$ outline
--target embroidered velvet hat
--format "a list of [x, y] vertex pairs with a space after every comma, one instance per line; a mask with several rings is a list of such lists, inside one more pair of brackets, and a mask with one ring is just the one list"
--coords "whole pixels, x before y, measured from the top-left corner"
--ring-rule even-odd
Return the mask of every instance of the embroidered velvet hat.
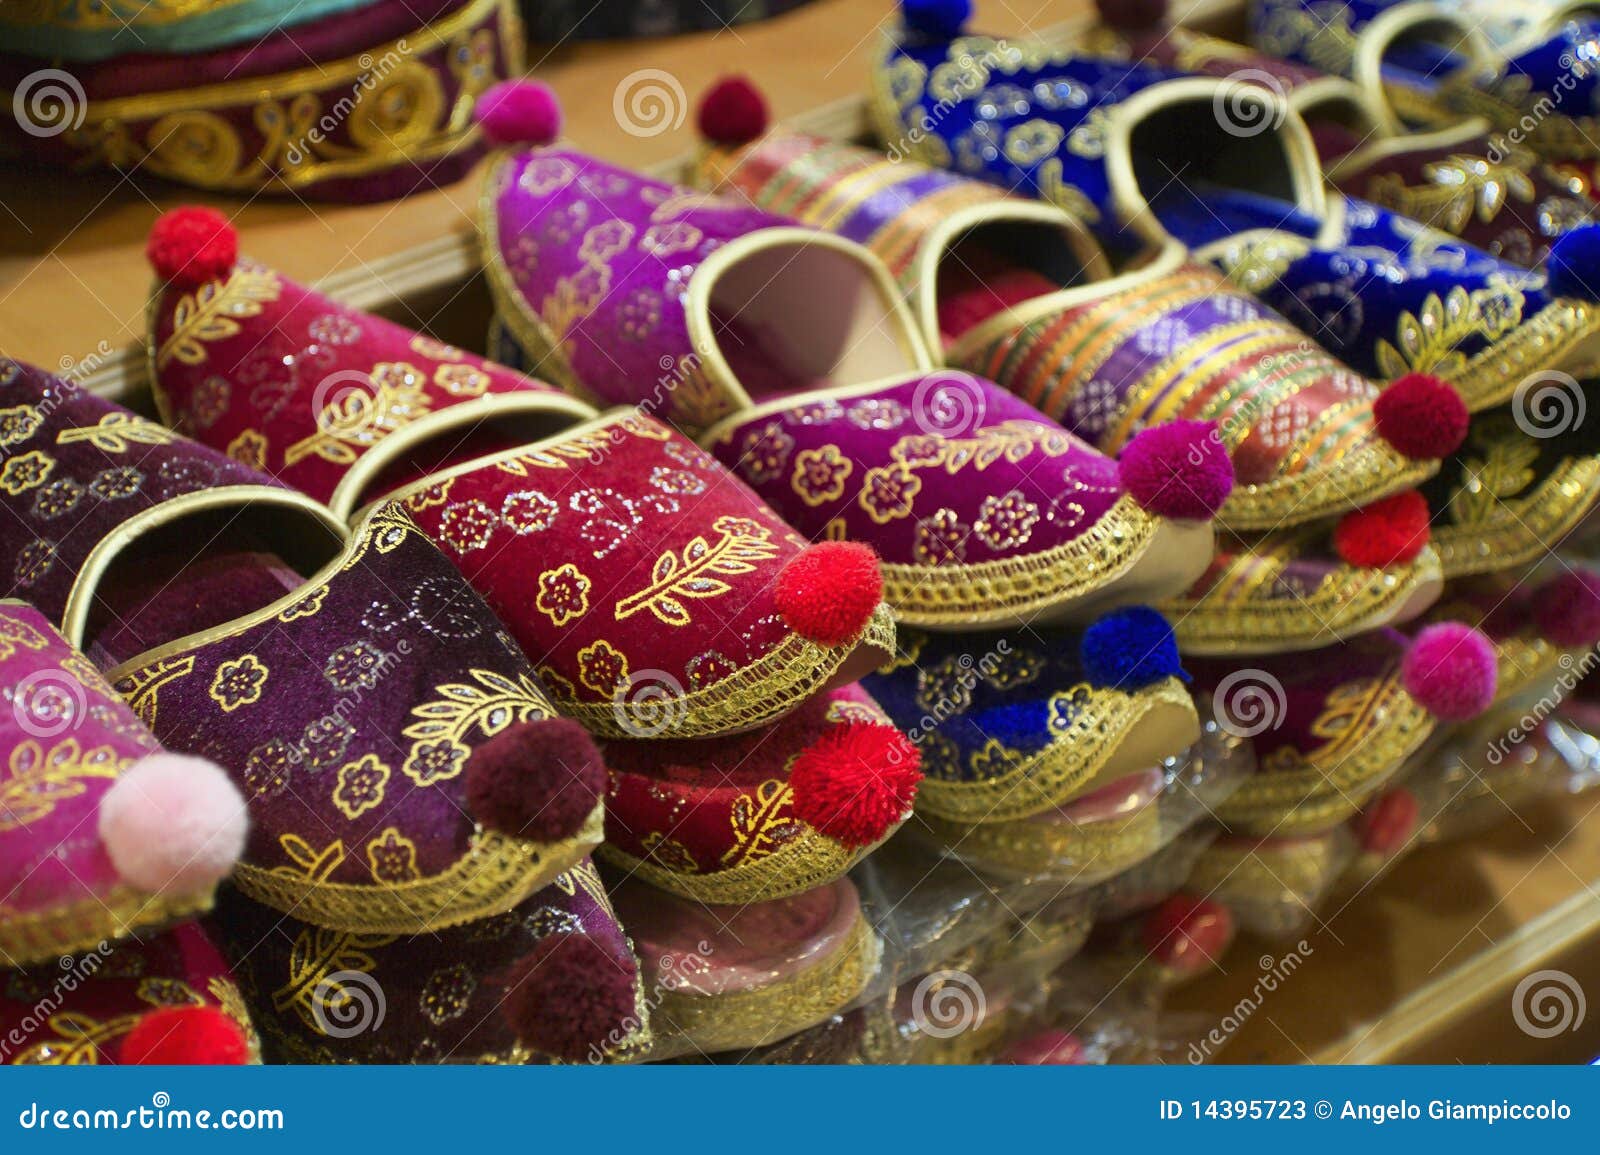
[[102, 942], [97, 947], [34, 966], [0, 972], [0, 1062], [21, 1065], [237, 1065], [259, 1061], [259, 1046], [245, 1002], [224, 959], [198, 923], [188, 922], [142, 941]]
[[[0, 53], [0, 154], [76, 169], [108, 167], [225, 193], [266, 193], [336, 201], [383, 200], [460, 179], [481, 155], [481, 135], [471, 116], [474, 99], [497, 81], [523, 72], [523, 40], [515, 0], [317, 0], [292, 6], [275, 0], [224, 0], [221, 4], [28, 2], [0, 14], [5, 52]], [[66, 82], [40, 67], [39, 52], [69, 63]]]
[[208, 761], [165, 753], [149, 731], [83, 656], [67, 644], [38, 611], [15, 601], [0, 604], [0, 761], [6, 766], [0, 785], [0, 965], [21, 968], [135, 934], [143, 936], [210, 908], [214, 887], [231, 871], [243, 848], [247, 823], [245, 801], [224, 773]]

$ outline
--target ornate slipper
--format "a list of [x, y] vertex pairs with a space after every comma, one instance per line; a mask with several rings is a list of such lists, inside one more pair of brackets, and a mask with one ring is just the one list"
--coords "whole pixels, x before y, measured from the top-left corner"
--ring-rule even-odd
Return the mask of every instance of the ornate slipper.
[[[502, 329], [521, 349], [516, 359], [611, 402], [666, 410], [807, 537], [864, 541], [881, 555], [887, 600], [905, 622], [939, 629], [1080, 616], [1102, 607], [1182, 589], [1202, 567], [1211, 532], [1206, 523], [1231, 487], [1231, 470], [1200, 427], [1188, 426], [1130, 447], [1121, 469], [1027, 404], [966, 373], [933, 373], [921, 342], [882, 266], [860, 247], [741, 204], [640, 177], [576, 153], [548, 149], [504, 156], [495, 168], [483, 213], [491, 282]], [[486, 101], [492, 136], [512, 140], [518, 127], [495, 116], [519, 88]]]
[[[1378, 388], [1334, 361], [1281, 318], [1168, 244], [1135, 270], [1114, 276], [1101, 248], [1071, 216], [908, 161], [889, 162], [879, 153], [780, 130], [740, 149], [709, 149], [700, 167], [701, 180], [865, 243], [894, 269], [927, 341], [952, 367], [986, 375], [1109, 453], [1121, 453], [1140, 430], [1174, 421], [1210, 421], [1230, 453], [1238, 483], [1217, 516], [1233, 529], [1271, 528], [1325, 517], [1415, 485], [1437, 470], [1436, 459], [1457, 446], [1466, 416], [1449, 390], [1436, 387], [1420, 403], [1448, 428], [1440, 441], [1398, 435], [1387, 414], [1403, 397], [1377, 407]], [[726, 81], [707, 96], [701, 116], [714, 118], [743, 91], [739, 81]]]
[[[12, 29], [0, 23], [7, 52], [0, 56], [0, 93], [11, 116], [0, 117], [0, 151], [72, 168], [111, 167], [219, 192], [284, 194], [333, 201], [373, 201], [403, 196], [424, 183], [443, 185], [461, 178], [481, 155], [481, 137], [470, 116], [474, 99], [498, 80], [523, 72], [523, 41], [514, 0], [319, 0], [296, 6], [287, 28], [279, 5], [256, 0], [247, 5], [28, 5], [1, 18], [31, 34], [12, 42]], [[37, 59], [14, 50], [83, 61], [73, 68], [71, 89], [49, 85]], [[164, 24], [163, 33], [146, 41], [148, 23]], [[264, 37], [243, 31], [268, 21]]]
[[97, 949], [0, 975], [0, 1034], [8, 1043], [0, 1056], [5, 1063], [21, 1065], [237, 1065], [259, 1062], [259, 1046], [245, 1003], [224, 960], [197, 923], [190, 922], [143, 942], [101, 943]]
[[0, 746], [7, 769], [0, 782], [0, 964], [25, 967], [136, 934], [142, 936], [210, 909], [214, 887], [233, 869], [246, 839], [245, 802], [223, 772], [209, 762], [167, 753], [86, 658], [68, 645], [37, 610], [18, 602], [0, 601], [0, 698], [9, 707], [0, 713]]
[[1459, 623], [1439, 623], [1423, 629], [1412, 642], [1395, 631], [1379, 631], [1327, 649], [1257, 661], [1251, 666], [1217, 662], [1194, 662], [1197, 692], [1210, 694], [1220, 726], [1253, 742], [1259, 772], [1215, 808], [1218, 818], [1230, 831], [1256, 838], [1275, 838], [1326, 830], [1351, 818], [1428, 738], [1438, 721], [1461, 721], [1479, 714], [1494, 701], [1498, 665], [1495, 647], [1483, 633]]
[[860, 687], [852, 685], [817, 696], [770, 726], [728, 739], [603, 743], [601, 748], [610, 776], [602, 857], [655, 886], [707, 904], [741, 904], [781, 898], [833, 882], [883, 842], [908, 818], [919, 780], [919, 752]]
[[864, 686], [921, 749], [924, 778], [917, 795], [917, 812], [951, 823], [1000, 823], [1048, 814], [1082, 796], [1146, 770], [1191, 745], [1199, 735], [1199, 722], [1183, 680], [1170, 627], [1158, 614], [1142, 607], [1110, 613], [1080, 636], [1058, 631], [1038, 635], [1037, 644], [1020, 641], [1013, 635], [907, 635], [897, 660], [863, 681]]
[[216, 918], [223, 943], [245, 980], [270, 1059], [292, 1063], [457, 1063], [604, 1062], [637, 1056], [649, 1042], [649, 1006], [642, 998], [637, 965], [593, 865], [585, 860], [509, 911], [470, 924], [416, 937], [335, 931], [307, 924], [233, 894], [219, 906]]
[[739, 906], [707, 906], [659, 891], [639, 881], [626, 880], [613, 890], [618, 915], [636, 945], [642, 964], [641, 978], [658, 999], [652, 1009], [652, 1028], [658, 1040], [651, 1057], [666, 1057], [692, 1049], [705, 1052], [751, 1048], [778, 1040], [821, 1022], [859, 997], [877, 973], [882, 944], [864, 917], [857, 891], [847, 877], [791, 897]]
[[[456, 570], [397, 506], [376, 509], [346, 538], [327, 509], [208, 449], [35, 371], [19, 371], [11, 391], [21, 429], [5, 469], [29, 463], [0, 526], [4, 554], [22, 558], [46, 532], [55, 536], [26, 592], [59, 611], [65, 637], [89, 654], [165, 747], [222, 765], [250, 806], [251, 834], [234, 879], [248, 894], [316, 923], [346, 930], [415, 933], [504, 911], [577, 861], [601, 837], [603, 769], [591, 741], [576, 724], [557, 718], [528, 662]], [[192, 493], [214, 478], [239, 482]]]
[[[383, 493], [396, 499], [496, 610], [543, 678], [561, 711], [597, 733], [619, 738], [712, 736], [771, 722], [821, 689], [850, 682], [892, 652], [893, 628], [876, 561], [862, 546], [806, 543], [705, 452], [642, 414], [618, 412], [572, 425], [591, 409], [512, 371], [476, 361], [382, 321], [341, 309], [234, 260], [231, 229], [195, 214], [165, 218], [152, 235], [152, 256], [170, 284], [155, 323], [158, 368], [163, 348], [183, 349], [175, 319], [261, 274], [281, 298], [229, 320], [222, 339], [195, 340], [193, 365], [170, 369], [177, 381], [190, 383], [174, 413], [213, 444], [238, 447], [233, 422], [253, 420], [262, 387], [275, 397], [275, 378], [248, 386], [263, 374], [256, 355], [318, 363], [324, 385], [302, 373], [276, 403], [271, 455], [260, 438], [255, 459], [278, 464], [285, 477], [328, 494], [345, 510]], [[240, 400], [214, 422], [197, 422], [197, 399], [211, 390]], [[351, 336], [351, 347], [328, 346], [326, 334]], [[408, 353], [405, 363], [378, 362], [373, 357]]]
[[398, 324], [346, 306], [258, 264], [239, 260], [236, 231], [219, 212], [188, 206], [163, 215], [151, 230], [147, 248], [159, 285], [149, 313], [150, 373], [156, 404], [164, 420], [182, 432], [329, 505], [340, 518], [445, 455], [472, 456], [494, 447], [524, 444], [596, 415], [592, 407], [546, 385]]

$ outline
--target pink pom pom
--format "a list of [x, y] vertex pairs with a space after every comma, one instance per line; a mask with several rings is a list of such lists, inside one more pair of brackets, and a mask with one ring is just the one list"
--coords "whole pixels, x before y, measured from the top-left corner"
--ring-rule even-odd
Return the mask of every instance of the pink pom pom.
[[1148, 512], [1173, 519], [1208, 520], [1216, 514], [1232, 491], [1235, 476], [1231, 460], [1212, 423], [1192, 421], [1173, 421], [1140, 431], [1123, 449], [1118, 460], [1123, 485]]
[[498, 83], [479, 96], [473, 115], [491, 142], [504, 146], [522, 145], [539, 146], [550, 144], [559, 137], [562, 126], [562, 113], [558, 99], [548, 86], [538, 81], [515, 80]]
[[1535, 599], [1534, 615], [1541, 634], [1556, 645], [1571, 648], [1589, 648], [1600, 642], [1600, 575], [1584, 569], [1565, 573], [1541, 587]]
[[747, 79], [740, 75], [719, 79], [702, 99], [697, 116], [697, 126], [702, 137], [712, 143], [733, 147], [747, 143], [760, 137], [767, 129], [769, 118], [766, 102], [759, 90]]
[[1416, 701], [1437, 718], [1448, 721], [1463, 721], [1482, 713], [1492, 702], [1497, 688], [1497, 658], [1493, 645], [1481, 631], [1457, 622], [1447, 622], [1429, 626], [1420, 632], [1402, 661], [1402, 679], [1406, 689]]
[[163, 752], [142, 758], [121, 775], [101, 800], [98, 819], [99, 835], [118, 874], [131, 885], [153, 893], [190, 894], [215, 885], [230, 873], [244, 848], [247, 827], [245, 799], [220, 768], [205, 759]]

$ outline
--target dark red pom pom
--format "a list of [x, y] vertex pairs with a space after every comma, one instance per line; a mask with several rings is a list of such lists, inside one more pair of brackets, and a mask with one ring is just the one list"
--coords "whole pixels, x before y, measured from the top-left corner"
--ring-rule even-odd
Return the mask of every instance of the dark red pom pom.
[[552, 843], [575, 834], [597, 804], [605, 783], [605, 771], [601, 755], [587, 732], [576, 722], [562, 717], [513, 724], [472, 752], [465, 767], [466, 802], [471, 815], [485, 826], [504, 834]]
[[1571, 648], [1589, 648], [1600, 642], [1600, 575], [1584, 569], [1564, 573], [1541, 587], [1535, 599], [1534, 615], [1541, 634], [1556, 645]]
[[123, 1038], [118, 1061], [126, 1065], [243, 1065], [249, 1062], [249, 1044], [244, 1032], [234, 1019], [218, 1008], [210, 1006], [182, 1006], [159, 1009], [144, 1015]]
[[1407, 563], [1414, 559], [1428, 543], [1430, 537], [1428, 505], [1421, 494], [1415, 491], [1405, 491], [1344, 515], [1335, 529], [1333, 539], [1335, 550], [1344, 561], [1353, 566], [1378, 568]]
[[701, 136], [711, 143], [732, 146], [742, 145], [758, 138], [765, 133], [769, 122], [768, 106], [760, 91], [745, 77], [736, 75], [719, 79], [702, 98], [697, 115], [697, 125]]
[[557, 932], [546, 936], [499, 979], [506, 994], [501, 1008], [520, 1041], [545, 1055], [574, 1062], [599, 1054], [631, 1033], [635, 1008], [636, 966], [582, 932]]
[[921, 778], [919, 749], [902, 732], [890, 725], [867, 722], [849, 722], [833, 726], [821, 738], [794, 758], [789, 774], [797, 816], [828, 837], [852, 849], [868, 846], [882, 839], [910, 811]]
[[1409, 458], [1427, 460], [1443, 458], [1459, 449], [1468, 433], [1470, 414], [1458, 391], [1447, 382], [1428, 374], [1410, 373], [1401, 377], [1386, 388], [1374, 402], [1373, 409], [1377, 432], [1399, 452]]
[[1178, 893], [1170, 897], [1145, 916], [1142, 929], [1144, 945], [1153, 957], [1165, 965], [1187, 974], [1195, 973], [1220, 959], [1234, 936], [1234, 920], [1228, 908], [1212, 900]]
[[512, 80], [496, 84], [482, 94], [475, 105], [473, 114], [489, 141], [500, 146], [540, 146], [552, 143], [559, 137], [562, 125], [562, 113], [558, 99], [548, 86], [538, 81]]
[[1408, 789], [1396, 788], [1386, 792], [1367, 806], [1357, 820], [1355, 827], [1357, 836], [1364, 850], [1386, 856], [1392, 855], [1401, 849], [1416, 830], [1420, 809], [1416, 796]]
[[1101, 20], [1109, 26], [1125, 31], [1140, 31], [1161, 23], [1166, 19], [1168, 7], [1167, 0], [1095, 0]]
[[779, 611], [790, 626], [806, 638], [826, 646], [839, 646], [857, 639], [882, 599], [883, 585], [877, 555], [866, 545], [850, 542], [823, 542], [806, 548], [786, 565], [777, 578], [775, 601]]
[[238, 247], [236, 230], [224, 215], [214, 209], [198, 206], [184, 206], [165, 213], [153, 225], [147, 240], [146, 256], [161, 279], [183, 290], [229, 275], [237, 259]]

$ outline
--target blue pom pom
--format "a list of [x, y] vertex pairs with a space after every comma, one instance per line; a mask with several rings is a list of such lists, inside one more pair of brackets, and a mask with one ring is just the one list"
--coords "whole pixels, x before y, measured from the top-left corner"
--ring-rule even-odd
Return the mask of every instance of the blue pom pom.
[[1159, 612], [1144, 606], [1133, 606], [1110, 612], [1091, 624], [1082, 635], [1080, 654], [1086, 676], [1094, 686], [1132, 691], [1176, 675], [1188, 682], [1189, 677], [1182, 667], [1172, 627]]
[[902, 17], [907, 28], [929, 38], [949, 40], [959, 36], [971, 15], [971, 0], [902, 0], [901, 9]]
[[1559, 237], [1552, 245], [1546, 264], [1550, 291], [1558, 296], [1590, 301], [1600, 299], [1600, 225], [1583, 225]]

